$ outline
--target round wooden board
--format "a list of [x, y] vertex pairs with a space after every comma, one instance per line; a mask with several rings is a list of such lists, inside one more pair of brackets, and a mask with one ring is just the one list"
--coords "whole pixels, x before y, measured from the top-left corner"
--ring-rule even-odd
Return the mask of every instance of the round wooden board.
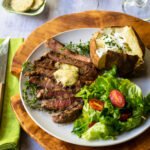
[[[112, 26], [123, 26], [128, 25], [133, 27], [139, 35], [145, 45], [150, 49], [150, 23], [149, 23], [137, 18], [120, 13], [115, 12], [95, 11], [89, 11], [85, 12], [77, 13], [59, 17], [48, 22], [39, 27], [34, 31], [30, 35], [23, 44], [18, 50], [13, 59], [11, 71], [14, 75], [19, 76], [21, 69], [22, 65], [26, 59], [30, 54], [39, 44], [48, 39], [62, 32], [69, 30], [81, 28], [100, 28]], [[11, 104], [16, 115], [23, 129], [46, 149], [55, 150], [98, 150], [98, 149], [105, 150], [120, 150], [120, 146], [122, 150], [150, 150], [150, 130], [149, 130], [137, 138], [123, 144], [106, 148], [95, 148], [83, 147], [70, 144], [63, 142], [55, 138], [48, 134], [37, 126], [31, 119], [23, 107], [19, 96], [14, 96], [11, 101]]]
[[134, 28], [139, 35], [146, 47], [150, 48], [150, 23], [144, 21], [140, 19], [121, 13], [116, 12], [100, 11], [88, 11], [86, 12], [76, 13], [62, 16], [47, 22], [33, 31], [18, 50], [14, 57], [11, 70], [13, 74], [19, 76], [19, 75], [21, 71], [21, 67], [23, 63], [27, 58], [32, 51], [41, 43], [45, 40], [50, 38], [62, 32], [69, 30], [81, 28], [100, 28], [114, 26], [126, 26], [126, 25], [134, 27]]
[[150, 129], [145, 132], [136, 138], [127, 142], [115, 146], [103, 147], [96, 147], [98, 148], [87, 147], [75, 145], [68, 143], [62, 141], [50, 135], [43, 130], [37, 125], [34, 122], [29, 116], [25, 110], [21, 102], [20, 97], [21, 96], [17, 95], [11, 98], [11, 104], [14, 111], [23, 129], [45, 149], [50, 150], [150, 150]]

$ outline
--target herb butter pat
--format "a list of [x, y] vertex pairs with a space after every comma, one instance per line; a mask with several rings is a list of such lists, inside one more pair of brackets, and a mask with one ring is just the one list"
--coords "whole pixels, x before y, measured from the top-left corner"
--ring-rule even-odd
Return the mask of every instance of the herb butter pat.
[[79, 69], [76, 67], [72, 65], [67, 64], [63, 64], [57, 63], [55, 64], [58, 69], [58, 70], [53, 73], [55, 74], [53, 74], [57, 82], [62, 84], [64, 86], [71, 86], [75, 84], [78, 79], [78, 75]]

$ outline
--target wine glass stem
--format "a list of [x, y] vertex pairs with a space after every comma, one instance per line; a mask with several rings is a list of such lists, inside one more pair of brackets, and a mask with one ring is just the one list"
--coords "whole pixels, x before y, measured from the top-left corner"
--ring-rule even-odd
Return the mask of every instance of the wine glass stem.
[[97, 0], [97, 9], [98, 9], [100, 4], [100, 0]]

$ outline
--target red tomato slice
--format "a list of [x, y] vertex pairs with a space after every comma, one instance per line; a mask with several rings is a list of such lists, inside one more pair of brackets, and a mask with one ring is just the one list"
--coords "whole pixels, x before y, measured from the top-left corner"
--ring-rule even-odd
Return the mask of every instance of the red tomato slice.
[[100, 111], [102, 111], [104, 107], [104, 102], [101, 101], [96, 99], [90, 99], [89, 104], [92, 108], [92, 109]]
[[122, 93], [120, 91], [116, 90], [112, 90], [110, 93], [109, 97], [111, 101], [111, 103], [115, 106], [119, 108], [123, 108], [124, 107], [126, 102], [124, 97]]

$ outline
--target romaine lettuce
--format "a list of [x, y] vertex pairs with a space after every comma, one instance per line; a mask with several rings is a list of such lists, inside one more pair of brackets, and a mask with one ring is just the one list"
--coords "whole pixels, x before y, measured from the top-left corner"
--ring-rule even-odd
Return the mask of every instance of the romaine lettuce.
[[[99, 76], [98, 77], [90, 86], [84, 86], [76, 95], [76, 97], [81, 97], [84, 101], [84, 106], [82, 112], [82, 114], [79, 119], [77, 119], [74, 123], [73, 133], [77, 134], [78, 136], [87, 140], [104, 139], [110, 139], [115, 138], [115, 136], [120, 134], [123, 132], [128, 131], [140, 125], [142, 122], [143, 115], [149, 112], [150, 112], [150, 108], [147, 107], [150, 106], [150, 94], [148, 97], [144, 98], [143, 97], [141, 89], [135, 84], [129, 80], [117, 77], [117, 74], [116, 67], [114, 67], [109, 71], [105, 72], [103, 75]], [[118, 108], [113, 106], [109, 98], [110, 91], [114, 89], [118, 90], [124, 95], [126, 102], [125, 108]], [[100, 100], [104, 102], [104, 107], [102, 111], [98, 111], [91, 108], [88, 103], [91, 98], [95, 98]], [[122, 109], [128, 109], [132, 111], [132, 114], [126, 121], [122, 121], [119, 119], [121, 114], [120, 112], [124, 110]], [[89, 125], [93, 122], [95, 122], [95, 123], [91, 128]], [[146, 111], [144, 111], [145, 106], [147, 103]]]
[[113, 129], [112, 131], [111, 127], [107, 126], [104, 124], [100, 122], [97, 123], [90, 128], [85, 132], [83, 133], [82, 138], [88, 140], [104, 139], [111, 139], [109, 138], [113, 139], [114, 138], [111, 133], [112, 133]]

